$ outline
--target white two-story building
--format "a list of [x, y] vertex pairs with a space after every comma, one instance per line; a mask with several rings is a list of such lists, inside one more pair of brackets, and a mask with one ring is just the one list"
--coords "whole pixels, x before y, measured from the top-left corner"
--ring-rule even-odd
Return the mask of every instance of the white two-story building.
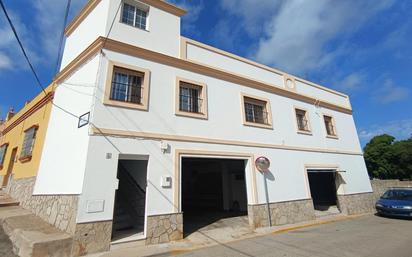
[[[291, 223], [315, 219], [325, 210], [352, 214], [366, 212], [372, 207], [371, 188], [356, 129], [348, 96], [286, 73], [181, 36], [181, 18], [186, 11], [160, 0], [90, 0], [66, 30], [66, 40], [60, 73], [55, 77], [56, 91], [38, 174], [34, 186], [33, 197], [44, 202], [52, 201], [51, 209], [39, 215], [57, 227], [74, 235], [78, 255], [108, 249], [112, 241], [124, 238], [145, 240], [148, 245], [181, 239], [191, 229], [196, 229], [196, 218], [201, 217], [208, 224], [221, 217], [248, 216], [250, 228]], [[269, 168], [261, 170], [254, 164], [257, 159], [271, 162]], [[49, 219], [54, 214], [61, 218]]]

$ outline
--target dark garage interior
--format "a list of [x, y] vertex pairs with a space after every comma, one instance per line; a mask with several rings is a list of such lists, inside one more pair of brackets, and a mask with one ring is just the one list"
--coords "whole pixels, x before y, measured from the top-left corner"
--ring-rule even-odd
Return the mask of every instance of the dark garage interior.
[[332, 206], [337, 206], [337, 196], [335, 179], [336, 177], [336, 172], [323, 170], [322, 171], [312, 170], [308, 170], [308, 176], [311, 194], [315, 210], [322, 211], [328, 210]]
[[245, 160], [229, 159], [193, 158], [182, 158], [182, 209], [184, 217], [184, 232], [186, 236], [200, 229], [212, 224], [217, 225], [220, 220], [231, 217], [243, 216], [247, 216], [247, 199], [245, 175]]

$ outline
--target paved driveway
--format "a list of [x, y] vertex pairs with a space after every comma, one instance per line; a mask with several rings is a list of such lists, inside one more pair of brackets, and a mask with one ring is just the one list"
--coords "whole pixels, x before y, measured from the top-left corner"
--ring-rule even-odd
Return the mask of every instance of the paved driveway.
[[346, 220], [333, 223], [296, 230], [278, 234], [274, 234], [211, 247], [181, 254], [177, 256], [207, 257], [228, 256], [242, 256], [305, 257], [309, 256], [324, 257], [328, 256], [339, 257], [357, 257], [361, 256], [380, 257], [412, 257], [412, 220], [389, 219], [376, 216], [364, 216], [359, 218]]
[[5, 233], [4, 232], [1, 225], [0, 226], [0, 256], [3, 257], [16, 257], [18, 256], [14, 255], [12, 250], [13, 248], [12, 244]]

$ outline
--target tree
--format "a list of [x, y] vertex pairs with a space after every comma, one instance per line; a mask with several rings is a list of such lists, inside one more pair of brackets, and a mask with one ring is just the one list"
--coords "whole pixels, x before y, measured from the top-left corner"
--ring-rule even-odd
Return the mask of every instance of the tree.
[[382, 179], [412, 179], [412, 137], [406, 140], [396, 141], [394, 137], [386, 134], [375, 136], [364, 148], [364, 157], [370, 177]]

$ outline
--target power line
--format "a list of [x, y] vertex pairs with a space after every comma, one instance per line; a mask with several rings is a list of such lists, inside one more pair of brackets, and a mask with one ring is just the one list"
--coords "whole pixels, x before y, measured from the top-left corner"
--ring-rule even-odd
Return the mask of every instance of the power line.
[[64, 32], [67, 25], [67, 22], [70, 9], [71, 1], [72, 0], [68, 0], [66, 8], [65, 16], [63, 24], [63, 28], [60, 37], [59, 45], [57, 55], [56, 66], [54, 75], [55, 74], [57, 74], [59, 67], [59, 65], [61, 61], [61, 55], [62, 47], [64, 39]]
[[3, 1], [4, 0], [0, 0], [0, 4], [8, 22], [15, 36], [22, 51], [25, 58], [28, 63], [33, 74], [34, 75], [38, 85], [46, 95], [46, 92], [40, 81], [39, 77], [36, 72], [32, 64], [29, 59], [27, 54], [20, 39], [12, 22], [8, 14], [4, 4]]

